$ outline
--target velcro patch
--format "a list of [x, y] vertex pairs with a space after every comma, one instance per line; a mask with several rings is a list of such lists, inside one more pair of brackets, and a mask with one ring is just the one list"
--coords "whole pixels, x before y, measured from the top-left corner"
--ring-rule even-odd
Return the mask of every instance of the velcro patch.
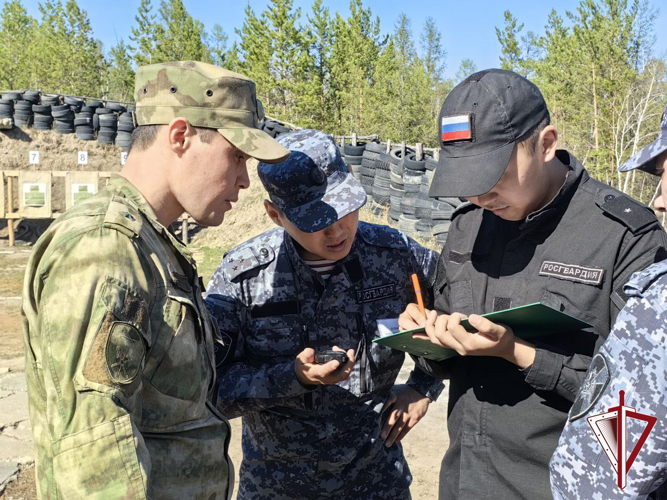
[[604, 274], [604, 269], [584, 267], [583, 266], [567, 264], [551, 261], [543, 261], [538, 275], [555, 277], [560, 279], [596, 285], [601, 284]]
[[444, 143], [457, 141], [470, 140], [472, 139], [472, 122], [470, 114], [461, 114], [463, 115], [444, 116], [441, 120], [441, 124], [442, 142]]
[[583, 417], [595, 404], [605, 390], [610, 379], [610, 371], [605, 357], [601, 353], [597, 353], [594, 357], [588, 370], [587, 376], [571, 408], [568, 420], [571, 422]]
[[358, 291], [357, 292], [357, 303], [364, 303], [371, 302], [388, 298], [396, 296], [396, 287], [394, 283], [384, 285]]
[[127, 384], [133, 381], [140, 371], [145, 353], [145, 347], [140, 333], [133, 325], [123, 322], [114, 322], [111, 328], [107, 344], [106, 353], [106, 358], [109, 375], [113, 381], [119, 384]]

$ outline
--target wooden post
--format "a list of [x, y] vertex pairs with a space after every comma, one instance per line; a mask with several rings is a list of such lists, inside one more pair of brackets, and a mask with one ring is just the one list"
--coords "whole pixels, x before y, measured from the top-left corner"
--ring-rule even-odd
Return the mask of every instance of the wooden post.
[[188, 246], [188, 241], [189, 237], [188, 232], [188, 219], [187, 214], [182, 220], [182, 235], [183, 243]]
[[417, 161], [421, 161], [423, 158], [423, 144], [421, 143], [417, 143], [416, 146], [416, 159]]
[[[13, 176], [7, 176], [8, 196], [7, 198], [8, 202], [7, 212], [8, 216], [13, 214]], [[12, 247], [15, 245], [15, 239], [14, 218], [8, 218], [7, 221], [8, 225], [9, 241], [9, 246]]]
[[351, 145], [353, 146], [357, 146], [357, 134], [355, 133], [352, 134]]
[[387, 145], [386, 152], [388, 155], [391, 151], [391, 141], [389, 140], [387, 140]]
[[401, 150], [401, 158], [405, 158], [406, 149], [406, 145], [404, 141], [401, 144], [400, 148]]

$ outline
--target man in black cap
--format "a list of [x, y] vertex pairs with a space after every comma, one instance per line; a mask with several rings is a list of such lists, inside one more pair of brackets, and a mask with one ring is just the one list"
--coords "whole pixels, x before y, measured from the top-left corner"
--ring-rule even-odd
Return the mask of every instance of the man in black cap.
[[[402, 329], [424, 326], [430, 342], [454, 349], [461, 355], [439, 363], [420, 358], [420, 365], [434, 375], [451, 380], [448, 416], [450, 447], [442, 463], [440, 497], [446, 499], [550, 499], [548, 462], [593, 355], [606, 337], [626, 298], [622, 287], [633, 273], [665, 257], [666, 236], [652, 211], [618, 191], [589, 177], [583, 166], [569, 152], [557, 149], [558, 133], [551, 124], [544, 99], [536, 86], [513, 72], [493, 69], [473, 74], [455, 88], [445, 100], [439, 119], [440, 157], [429, 195], [466, 197], [470, 203], [460, 207], [453, 216], [448, 239], [440, 258], [435, 286], [435, 310], [421, 315], [416, 305], [410, 305], [401, 317]], [[540, 302], [592, 324], [591, 328], [541, 337], [533, 343], [517, 338], [510, 329], [478, 315], [528, 304]], [[466, 315], [478, 333], [468, 333], [459, 323]]]

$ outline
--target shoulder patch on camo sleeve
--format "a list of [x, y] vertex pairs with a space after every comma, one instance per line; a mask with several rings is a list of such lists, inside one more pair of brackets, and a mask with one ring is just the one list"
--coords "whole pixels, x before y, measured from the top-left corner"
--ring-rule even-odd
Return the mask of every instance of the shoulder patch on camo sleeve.
[[593, 407], [604, 391], [610, 379], [610, 374], [608, 364], [606, 358], [600, 352], [594, 356], [592, 361], [586, 378], [570, 411], [568, 421], [572, 422], [584, 416]]
[[108, 372], [112, 380], [117, 383], [123, 385], [131, 383], [137, 376], [140, 371], [145, 353], [145, 346], [141, 335], [135, 327], [127, 323], [121, 322], [114, 322], [109, 335], [106, 348], [106, 359]]

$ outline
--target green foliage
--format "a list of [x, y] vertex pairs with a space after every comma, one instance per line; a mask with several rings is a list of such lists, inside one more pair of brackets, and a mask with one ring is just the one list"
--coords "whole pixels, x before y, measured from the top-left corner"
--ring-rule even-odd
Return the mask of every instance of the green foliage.
[[13, 0], [5, 3], [1, 13], [0, 28], [0, 87], [11, 89], [26, 88], [29, 82], [29, 74], [26, 70], [30, 63], [29, 48], [37, 25], [36, 21], [28, 15], [20, 0]]
[[131, 30], [132, 35], [128, 38], [135, 44], [129, 48], [134, 52], [134, 61], [138, 66], [152, 64], [153, 53], [155, 44], [156, 26], [155, 14], [152, 14], [152, 5], [151, 0], [141, 0], [137, 15], [135, 17], [136, 25]]
[[[244, 21], [231, 44], [222, 26], [214, 25], [209, 33], [187, 11], [182, 0], [161, 0], [155, 10], [151, 0], [140, 0], [129, 41], [120, 40], [105, 54], [94, 36], [86, 14], [74, 0], [43, 0], [39, 7], [41, 19], [30, 18], [20, 0], [4, 0], [0, 22], [0, 86], [4, 89], [34, 88], [74, 95], [104, 96], [121, 100], [131, 100], [135, 66], [171, 60], [189, 59], [215, 63], [253, 78], [267, 114], [299, 126], [317, 128], [333, 134], [379, 134], [384, 140], [437, 146], [436, 122], [442, 102], [452, 87], [478, 69], [472, 60], [463, 58], [452, 82], [444, 77], [447, 53], [434, 19], [428, 17], [416, 37], [408, 15], [400, 14], [390, 35], [383, 37], [379, 19], [362, 0], [349, 0], [349, 13], [332, 13], [318, 0], [303, 14], [291, 0], [267, 0], [266, 8], [256, 14], [248, 4]], [[541, 33], [524, 32], [520, 20], [507, 10], [495, 31], [501, 49], [500, 66], [527, 76], [539, 86], [546, 99], [562, 145], [581, 158], [594, 176], [648, 202], [656, 186], [641, 173], [617, 174], [617, 167], [655, 138], [667, 94], [667, 71], [664, 56], [654, 54], [656, 10], [645, 0], [581, 0], [574, 12], [551, 12]]]
[[517, 50], [509, 33], [519, 34], [515, 19], [506, 12], [506, 30], [498, 37], [504, 47], [501, 60], [529, 74], [541, 89], [549, 106], [553, 123], [559, 131], [561, 142], [580, 158], [595, 177], [648, 202], [653, 194], [644, 181], [640, 182], [636, 172], [622, 175], [616, 172], [619, 166], [651, 140], [659, 127], [660, 116], [664, 108], [667, 83], [664, 60], [652, 53], [655, 10], [638, 0], [581, 0], [576, 11], [566, 13], [568, 24], [555, 10], [551, 12], [543, 35], [523, 38], [523, 48]]
[[31, 58], [29, 69], [30, 78], [29, 87], [47, 89], [51, 92], [67, 93], [71, 95], [100, 95], [102, 91], [102, 75], [104, 71], [104, 59], [100, 42], [94, 38], [86, 11], [80, 9], [75, 0], [68, 0], [64, 6], [60, 0], [55, 2], [48, 0], [38, 6], [43, 17], [36, 30], [29, 50]]
[[205, 43], [206, 36], [203, 24], [199, 21], [192, 18], [185, 8], [182, 0], [162, 0], [159, 12], [160, 23], [155, 26], [155, 46], [153, 50], [153, 63], [183, 60], [191, 60], [207, 62], [211, 62], [209, 51]]
[[130, 54], [128, 48], [122, 39], [117, 45], [111, 48], [109, 56], [109, 61], [107, 78], [108, 86], [107, 96], [112, 99], [124, 101], [133, 101], [134, 81], [135, 72], [132, 67]]
[[227, 47], [228, 37], [221, 26], [217, 24], [214, 24], [208, 45], [211, 56], [214, 64], [222, 67], [225, 66], [227, 55]]
[[467, 58], [462, 60], [460, 64], [455, 77], [456, 83], [463, 81], [464, 79], [478, 71], [478, 69], [474, 62], [470, 59]]

